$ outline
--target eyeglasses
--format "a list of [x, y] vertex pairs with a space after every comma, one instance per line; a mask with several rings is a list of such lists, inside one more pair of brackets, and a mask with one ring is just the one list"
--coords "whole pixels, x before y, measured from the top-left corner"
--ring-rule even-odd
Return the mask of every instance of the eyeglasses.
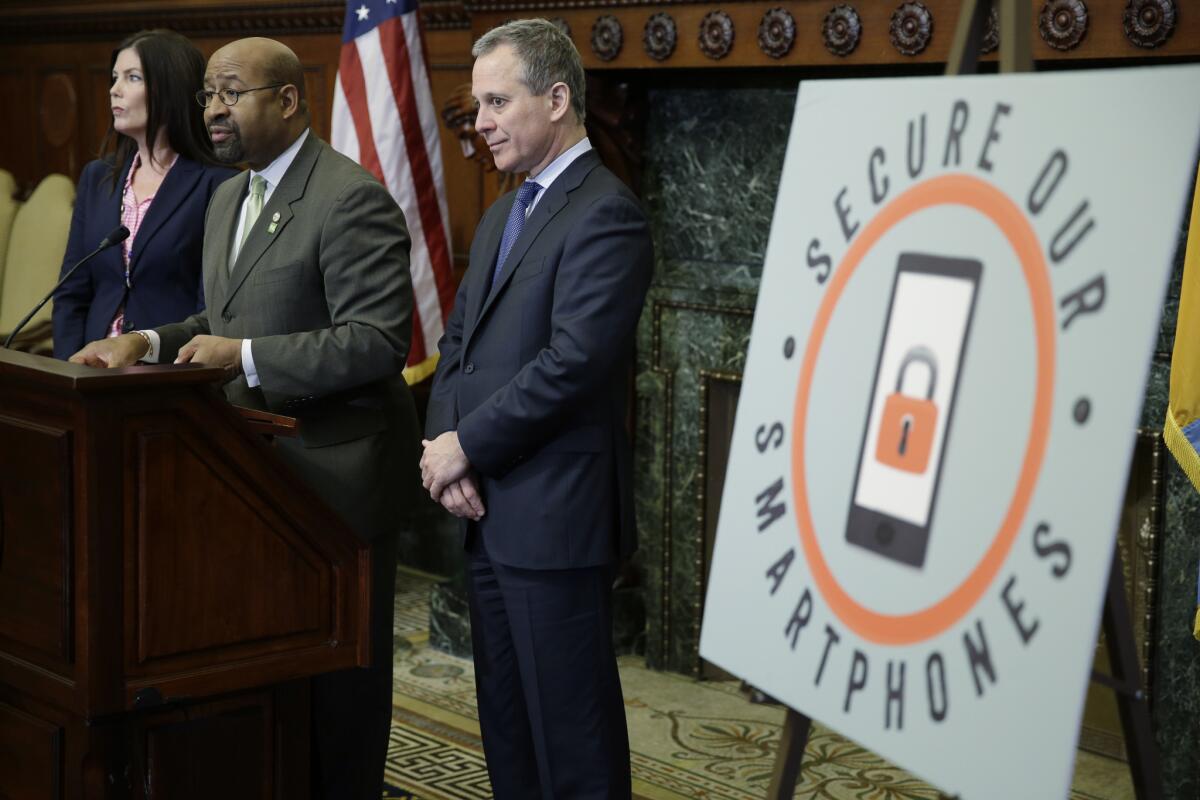
[[279, 83], [271, 85], [240, 90], [230, 89], [223, 89], [218, 91], [200, 90], [194, 96], [200, 106], [207, 108], [214, 97], [218, 97], [225, 106], [234, 106], [242, 95], [250, 92], [281, 87], [288, 84]]

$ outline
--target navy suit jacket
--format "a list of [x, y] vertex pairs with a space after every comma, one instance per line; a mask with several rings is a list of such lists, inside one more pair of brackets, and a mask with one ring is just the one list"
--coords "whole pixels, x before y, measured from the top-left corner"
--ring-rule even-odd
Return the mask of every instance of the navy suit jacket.
[[[111, 247], [81, 266], [54, 296], [53, 315], [54, 356], [64, 360], [91, 341], [103, 338], [123, 300], [125, 304], [125, 330], [147, 329], [183, 319], [204, 308], [201, 268], [205, 213], [210, 198], [218, 185], [238, 172], [228, 168], [202, 165], [180, 155], [160, 186], [132, 244], [131, 287], [126, 298], [125, 269], [121, 246]], [[98, 159], [86, 165], [79, 180], [62, 273], [94, 249], [121, 221], [122, 188], [132, 162], [132, 156], [121, 170], [115, 190], [108, 179], [111, 163]]]
[[635, 196], [603, 165], [593, 149], [579, 157], [542, 193], [493, 288], [492, 277], [501, 237], [516, 192], [505, 195], [486, 212], [473, 239], [469, 265], [439, 347], [440, 356], [429, 403], [426, 429], [430, 439], [447, 430], [457, 430], [462, 448], [479, 475], [486, 513], [478, 525], [491, 560], [527, 569], [566, 569], [610, 564], [632, 552], [636, 544], [633, 515], [631, 449], [625, 429], [628, 394], [628, 358], [651, 276], [653, 257], [647, 218]]

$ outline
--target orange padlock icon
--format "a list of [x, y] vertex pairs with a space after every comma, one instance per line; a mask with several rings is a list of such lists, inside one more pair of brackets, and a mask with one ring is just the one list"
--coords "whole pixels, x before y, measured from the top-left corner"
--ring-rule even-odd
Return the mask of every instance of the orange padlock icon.
[[[895, 392], [886, 399], [876, 448], [876, 461], [899, 470], [918, 474], [924, 473], [928, 467], [938, 418], [938, 409], [933, 399], [937, 375], [936, 357], [927, 347], [915, 346], [906, 353], [899, 368]], [[924, 399], [903, 394], [904, 379], [909, 366], [915, 362], [926, 364], [929, 371], [928, 388]]]

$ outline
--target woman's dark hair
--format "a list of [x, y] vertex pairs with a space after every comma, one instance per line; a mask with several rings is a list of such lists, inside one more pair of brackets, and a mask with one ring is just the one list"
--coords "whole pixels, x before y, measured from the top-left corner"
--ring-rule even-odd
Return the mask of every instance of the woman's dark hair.
[[[123, 40], [112, 53], [110, 71], [114, 68], [119, 53], [131, 47], [139, 56], [145, 89], [147, 112], [146, 138], [153, 160], [153, 147], [160, 129], [165, 128], [168, 143], [175, 152], [194, 161], [215, 165], [220, 163], [215, 157], [203, 118], [203, 110], [194, 100], [195, 93], [203, 88], [203, 79], [206, 63], [202, 53], [185, 37], [166, 28], [137, 32]], [[125, 163], [137, 149], [134, 139], [117, 132], [110, 121], [110, 127], [101, 149], [101, 157], [112, 156], [111, 184], [115, 192]]]

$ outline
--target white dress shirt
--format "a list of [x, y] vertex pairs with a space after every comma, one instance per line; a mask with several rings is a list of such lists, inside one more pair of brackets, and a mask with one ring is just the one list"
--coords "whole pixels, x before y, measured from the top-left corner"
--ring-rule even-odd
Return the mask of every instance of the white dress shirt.
[[526, 210], [526, 219], [528, 219], [534, 208], [549, 186], [580, 156], [592, 149], [589, 139], [585, 137], [561, 154], [536, 176], [530, 175], [528, 180], [535, 181], [541, 187]]

